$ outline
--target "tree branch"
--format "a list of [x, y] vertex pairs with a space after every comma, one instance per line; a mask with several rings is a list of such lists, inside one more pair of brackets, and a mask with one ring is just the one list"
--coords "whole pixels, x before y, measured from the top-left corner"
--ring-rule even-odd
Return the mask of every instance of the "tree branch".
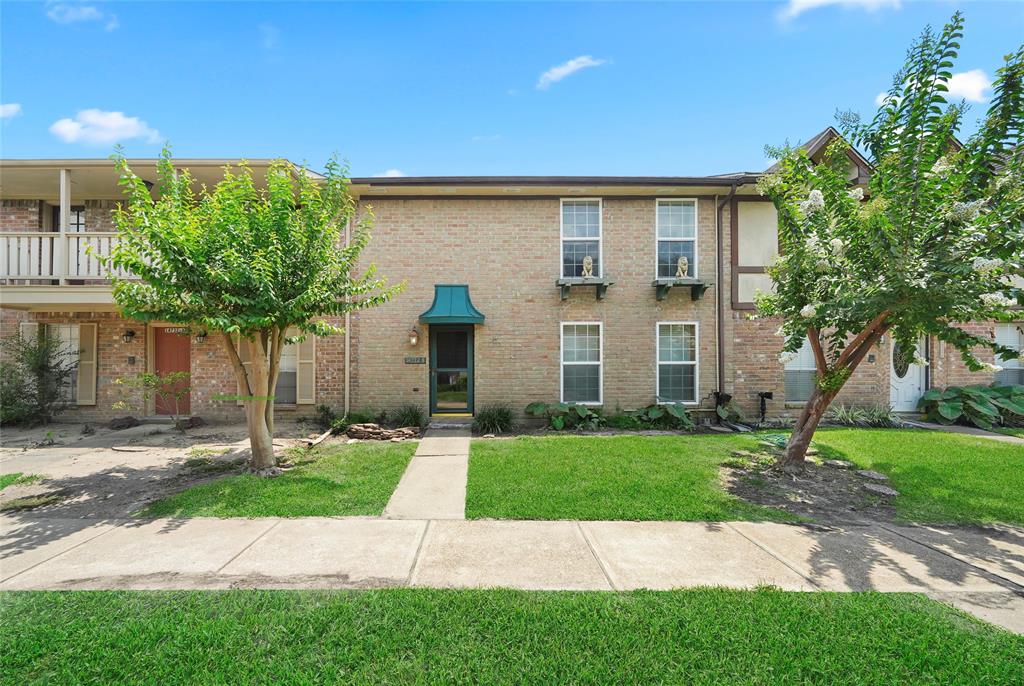
[[819, 332], [815, 326], [809, 326], [807, 335], [811, 345], [814, 355], [819, 374], [823, 376], [828, 372], [828, 364], [821, 345]]
[[876, 329], [881, 326], [891, 313], [889, 310], [885, 310], [874, 319], [852, 340], [842, 352], [837, 360], [837, 365], [844, 365], [853, 353], [867, 338], [871, 336]]
[[[227, 332], [221, 332], [221, 338], [225, 348], [227, 350], [229, 359], [236, 374], [240, 386], [246, 395], [251, 396], [252, 394], [245, 368], [231, 339], [231, 335]], [[240, 337], [239, 344], [242, 345]]]

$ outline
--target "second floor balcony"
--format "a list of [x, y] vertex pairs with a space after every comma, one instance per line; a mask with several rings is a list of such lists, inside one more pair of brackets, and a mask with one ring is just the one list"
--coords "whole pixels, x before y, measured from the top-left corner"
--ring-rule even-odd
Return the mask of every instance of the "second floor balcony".
[[[118, 239], [116, 232], [90, 232], [70, 233], [5, 231], [0, 233], [0, 279], [5, 286], [34, 285], [65, 285], [106, 284], [109, 272], [102, 259], [109, 256]], [[115, 269], [113, 273], [123, 277], [127, 275], [124, 271]]]

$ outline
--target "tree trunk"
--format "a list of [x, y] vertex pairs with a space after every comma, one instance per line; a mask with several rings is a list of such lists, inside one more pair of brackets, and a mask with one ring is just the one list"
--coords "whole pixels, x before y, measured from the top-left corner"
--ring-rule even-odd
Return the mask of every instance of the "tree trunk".
[[271, 435], [265, 420], [265, 409], [258, 401], [246, 401], [245, 406], [247, 423], [251, 449], [251, 456], [249, 464], [250, 471], [263, 476], [271, 476], [278, 473]]
[[798, 471], [803, 467], [805, 457], [815, 431], [823, 416], [837, 392], [824, 392], [816, 386], [795, 424], [784, 454], [778, 463], [783, 470], [791, 472]]
[[248, 345], [251, 373], [247, 373], [230, 334], [222, 331], [222, 342], [234, 369], [243, 398], [251, 450], [249, 470], [261, 476], [275, 476], [280, 474], [273, 452], [272, 433], [267, 424], [268, 382], [268, 366], [266, 362], [266, 350], [260, 340], [239, 338], [238, 345]]

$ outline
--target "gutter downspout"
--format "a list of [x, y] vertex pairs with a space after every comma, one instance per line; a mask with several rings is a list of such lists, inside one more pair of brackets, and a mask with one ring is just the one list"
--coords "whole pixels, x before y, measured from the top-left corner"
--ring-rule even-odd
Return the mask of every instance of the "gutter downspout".
[[724, 308], [723, 301], [725, 289], [722, 278], [724, 270], [722, 245], [723, 241], [722, 211], [726, 204], [730, 203], [736, 194], [739, 182], [733, 182], [729, 194], [720, 203], [715, 195], [717, 205], [716, 212], [716, 279], [718, 287], [716, 302], [717, 318], [717, 330], [716, 334], [717, 350], [717, 367], [716, 371], [717, 389], [719, 394], [724, 393], [724, 370], [725, 358], [723, 338], [724, 334]]
[[[344, 335], [344, 414], [347, 418], [350, 412], [350, 400], [351, 356], [351, 315], [350, 311], [346, 311], [345, 316]], [[346, 221], [345, 236], [345, 246], [348, 247], [350, 243], [351, 217]]]

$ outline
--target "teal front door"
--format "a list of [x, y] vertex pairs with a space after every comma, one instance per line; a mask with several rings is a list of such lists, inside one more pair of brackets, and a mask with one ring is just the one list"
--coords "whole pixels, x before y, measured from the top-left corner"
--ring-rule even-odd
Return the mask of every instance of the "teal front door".
[[431, 414], [473, 414], [473, 335], [474, 331], [473, 326], [431, 325], [429, 330], [430, 344], [430, 406]]

